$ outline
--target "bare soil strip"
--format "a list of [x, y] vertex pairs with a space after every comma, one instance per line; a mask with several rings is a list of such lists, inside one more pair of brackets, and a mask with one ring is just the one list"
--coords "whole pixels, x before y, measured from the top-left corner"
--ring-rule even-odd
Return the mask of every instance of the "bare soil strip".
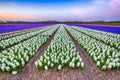
[[[38, 70], [35, 66], [34, 62], [38, 59], [39, 59], [42, 54], [44, 54], [44, 52], [47, 48], [54, 36], [58, 29], [54, 32], [54, 33], [48, 40], [40, 49], [36, 54], [33, 59], [31, 59], [27, 65], [25, 67], [19, 74], [14, 75], [10, 73], [0, 72], [0, 80], [30, 80], [36, 72]], [[35, 80], [36, 80], [36, 79], [35, 78]]]

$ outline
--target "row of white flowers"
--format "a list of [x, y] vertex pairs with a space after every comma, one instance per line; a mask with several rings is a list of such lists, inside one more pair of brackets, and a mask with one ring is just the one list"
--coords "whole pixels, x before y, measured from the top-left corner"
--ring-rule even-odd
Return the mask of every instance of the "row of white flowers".
[[89, 36], [77, 31], [78, 30], [75, 30], [69, 27], [66, 27], [70, 32], [72, 35], [78, 42], [85, 50], [91, 57], [98, 67], [102, 70], [109, 70], [114, 69], [112, 70], [120, 69], [120, 54], [119, 50], [116, 49], [112, 47], [101, 42], [96, 40], [97, 39], [92, 38]]
[[[55, 31], [58, 27], [52, 27], [52, 28], [48, 30], [45, 32], [39, 34], [23, 42], [22, 42], [19, 44], [7, 49], [7, 50], [2, 51], [2, 53], [0, 53], [0, 69], [1, 71], [12, 72], [14, 74], [18, 73], [28, 62], [35, 54], [39, 49]], [[50, 34], [45, 34], [48, 33]]]
[[40, 28], [36, 28], [28, 29], [17, 31], [9, 32], [0, 34], [0, 40], [6, 39], [12, 37], [19, 35], [20, 35], [34, 31], [41, 29], [41, 26]]
[[45, 52], [43, 56], [39, 57], [41, 58], [39, 59], [35, 62], [36, 67], [39, 69], [43, 69], [47, 70], [53, 68], [55, 68], [57, 70], [61, 70], [63, 66], [64, 67], [77, 68], [83, 69], [85, 66], [83, 62], [81, 57], [79, 55], [79, 51], [78, 53], [75, 47], [75, 46], [71, 40], [71, 39], [67, 33], [63, 26], [61, 26], [58, 30], [54, 37], [54, 39], [53, 39], [48, 47], [48, 48]]
[[32, 32], [21, 35], [16, 36], [3, 40], [0, 41], [0, 50], [4, 49], [8, 46], [13, 45], [22, 41], [26, 39], [36, 35], [42, 32], [51, 28], [52, 27], [48, 27], [43, 29], [42, 29]]
[[75, 25], [73, 28], [88, 35], [99, 40], [105, 42], [103, 43], [107, 43], [107, 44], [119, 49], [120, 49], [120, 35], [116, 34], [109, 33], [105, 32], [98, 31], [89, 29], [79, 27], [75, 27]]

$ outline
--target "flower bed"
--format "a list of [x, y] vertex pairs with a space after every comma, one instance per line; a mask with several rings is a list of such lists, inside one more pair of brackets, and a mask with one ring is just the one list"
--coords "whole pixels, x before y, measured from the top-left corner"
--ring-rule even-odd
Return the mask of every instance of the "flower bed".
[[89, 36], [94, 38], [107, 44], [116, 48], [120, 49], [120, 35], [116, 34], [109, 33], [105, 32], [98, 31], [89, 29], [78, 27], [72, 27], [72, 28], [77, 30]]
[[56, 30], [58, 27], [52, 27], [51, 29], [44, 31], [46, 32], [40, 33], [37, 35], [23, 42], [22, 42], [19, 44], [9, 48], [6, 50], [2, 51], [2, 53], [0, 53], [0, 69], [1, 71], [10, 72], [14, 74], [16, 74], [21, 71], [21, 69], [25, 67], [25, 66], [28, 62], [35, 54], [40, 48], [47, 40]]
[[51, 29], [51, 27], [46, 28], [42, 29], [32, 32], [28, 33], [22, 35], [16, 36], [3, 40], [0, 41], [0, 50], [2, 50], [9, 46], [13, 45], [27, 39], [32, 37], [36, 35], [49, 29]]
[[45, 52], [43, 56], [39, 57], [41, 58], [35, 62], [36, 67], [39, 69], [43, 69], [47, 70], [53, 68], [55, 68], [57, 70], [61, 70], [63, 66], [64, 67], [77, 68], [78, 68], [82, 69], [86, 67], [85, 66], [83, 62], [82, 63], [82, 59], [79, 55], [79, 51], [78, 53], [75, 47], [75, 46], [71, 40], [71, 39], [68, 35], [65, 29], [63, 29], [65, 28], [61, 26], [54, 37], [54, 38], [51, 42], [51, 43], [48, 47], [48, 48]]
[[120, 51], [116, 49], [115, 48], [105, 44], [100, 41], [97, 40], [89, 36], [84, 34], [85, 33], [77, 32], [79, 31], [72, 29], [74, 28], [66, 27], [71, 34], [85, 50], [91, 57], [98, 67], [102, 70], [115, 70], [120, 69]]

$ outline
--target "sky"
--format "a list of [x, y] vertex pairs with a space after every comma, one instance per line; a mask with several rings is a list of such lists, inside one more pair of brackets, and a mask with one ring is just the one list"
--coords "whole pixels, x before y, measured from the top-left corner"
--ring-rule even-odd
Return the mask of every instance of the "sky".
[[98, 20], [113, 21], [120, 20], [120, 0], [0, 0], [0, 20], [4, 21], [8, 20], [17, 21], [49, 21], [53, 20], [60, 21], [94, 21]]

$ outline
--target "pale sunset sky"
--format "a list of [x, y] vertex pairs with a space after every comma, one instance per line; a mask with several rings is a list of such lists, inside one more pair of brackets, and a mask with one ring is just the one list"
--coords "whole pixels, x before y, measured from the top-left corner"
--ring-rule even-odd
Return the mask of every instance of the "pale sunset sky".
[[16, 21], [20, 20], [20, 21], [24, 20], [25, 21], [44, 21], [49, 20], [66, 21], [91, 21], [98, 20], [113, 21], [120, 20], [120, 0], [0, 0], [0, 20], [6, 21], [7, 20], [11, 20]]

